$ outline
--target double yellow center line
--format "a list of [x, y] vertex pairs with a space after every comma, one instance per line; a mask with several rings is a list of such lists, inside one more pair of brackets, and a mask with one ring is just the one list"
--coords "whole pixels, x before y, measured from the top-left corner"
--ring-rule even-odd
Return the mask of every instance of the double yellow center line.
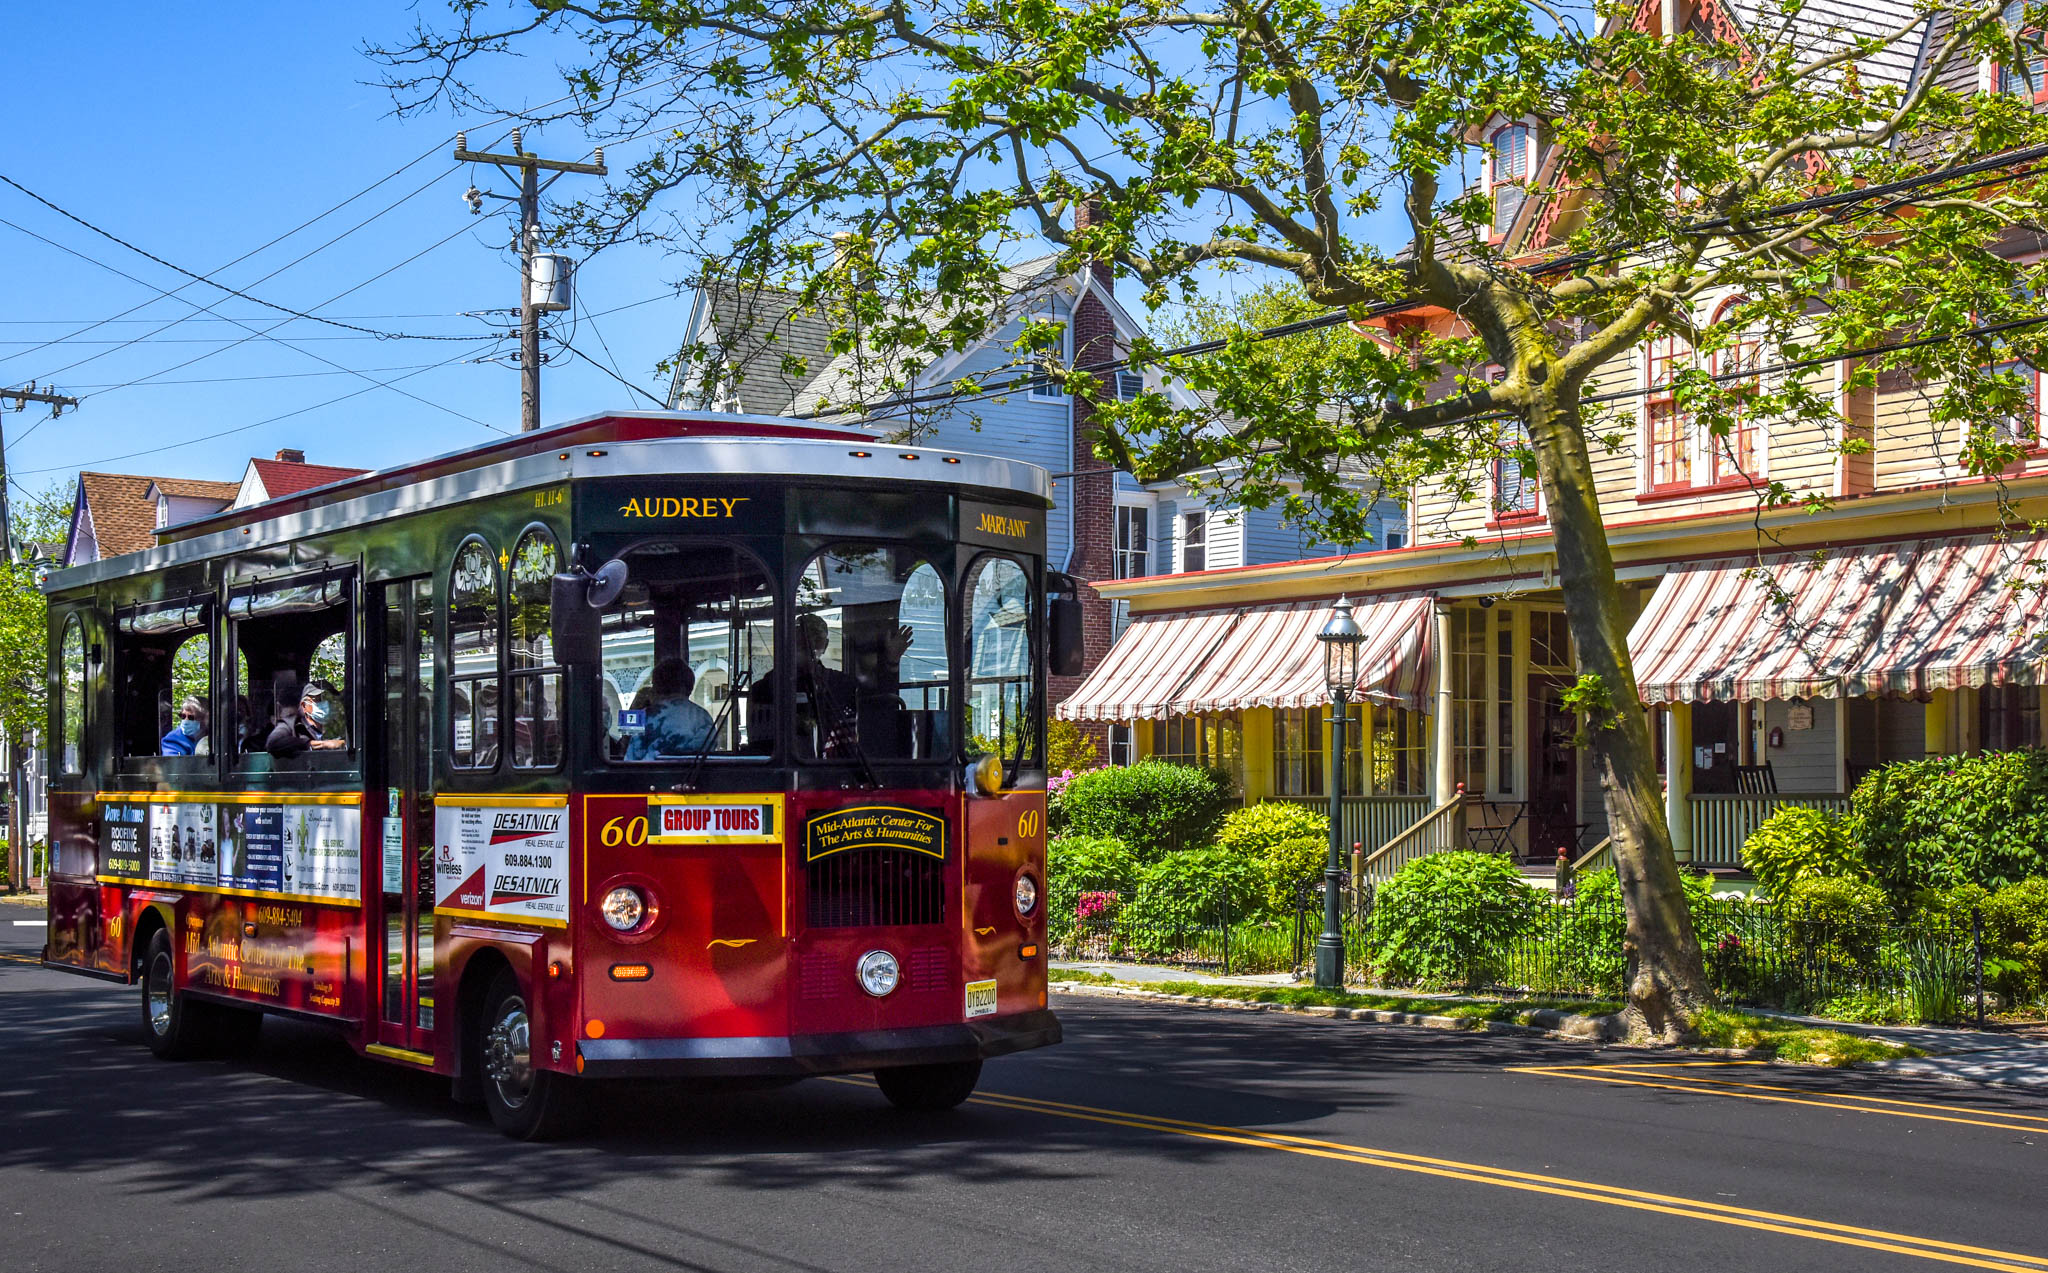
[[2048, 1117], [1996, 1109], [1983, 1109], [1926, 1101], [1916, 1101], [1711, 1077], [1697, 1070], [1765, 1065], [1761, 1062], [1712, 1061], [1593, 1065], [1509, 1067], [1506, 1072], [1687, 1093], [1829, 1109], [2048, 1136]]
[[999, 1093], [980, 1093], [970, 1099], [977, 1104], [1052, 1117], [1090, 1122], [1429, 1176], [1708, 1222], [1969, 1267], [2019, 1273], [2048, 1272], [2048, 1257], [1917, 1237], [1912, 1235], [1550, 1175], [1513, 1170], [1339, 1142]]

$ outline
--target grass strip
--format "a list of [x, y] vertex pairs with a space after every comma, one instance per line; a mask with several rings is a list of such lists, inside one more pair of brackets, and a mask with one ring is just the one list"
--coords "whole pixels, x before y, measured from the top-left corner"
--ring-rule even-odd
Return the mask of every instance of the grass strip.
[[[1544, 999], [1503, 1000], [1434, 998], [1324, 990], [1308, 986], [1265, 986], [1179, 981], [1147, 983], [1123, 982], [1105, 973], [1055, 968], [1049, 972], [1053, 981], [1097, 986], [1121, 985], [1175, 995], [1271, 1004], [1286, 1007], [1331, 1007], [1411, 1013], [1469, 1021], [1532, 1025], [1537, 1012], [1550, 1011], [1594, 1017], [1618, 1013], [1623, 1006], [1617, 1001]], [[1835, 1067], [1924, 1055], [1920, 1049], [1876, 1038], [1716, 1008], [1699, 1016], [1697, 1047], [1747, 1050], [1762, 1057], [1800, 1064]]]
[[1860, 1063], [1926, 1055], [1921, 1049], [1876, 1038], [1728, 1010], [1710, 1009], [1695, 1018], [1699, 1046], [1750, 1050], [1777, 1060], [1809, 1065], [1841, 1067]]

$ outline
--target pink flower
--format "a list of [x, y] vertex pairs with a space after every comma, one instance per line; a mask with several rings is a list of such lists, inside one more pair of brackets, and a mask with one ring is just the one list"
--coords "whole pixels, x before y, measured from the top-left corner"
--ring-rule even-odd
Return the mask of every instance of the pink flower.
[[1076, 915], [1078, 921], [1086, 921], [1097, 915], [1105, 914], [1114, 909], [1120, 900], [1119, 893], [1112, 891], [1092, 891], [1080, 893], [1078, 901]]
[[1074, 771], [1070, 768], [1064, 770], [1059, 775], [1049, 778], [1047, 782], [1047, 793], [1049, 797], [1059, 794], [1075, 775]]

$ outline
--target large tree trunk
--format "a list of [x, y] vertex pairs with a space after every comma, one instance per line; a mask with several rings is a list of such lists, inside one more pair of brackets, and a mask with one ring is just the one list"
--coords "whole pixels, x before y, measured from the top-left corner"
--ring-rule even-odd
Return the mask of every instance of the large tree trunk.
[[1626, 1025], [1633, 1040], [1677, 1042], [1689, 1035], [1694, 1014], [1713, 1000], [1663, 812], [1647, 715], [1639, 699], [1626, 642], [1629, 625], [1601, 515], [1575, 387], [1555, 383], [1535, 390], [1528, 422], [1556, 548], [1558, 573], [1581, 676], [1598, 676], [1609, 706], [1586, 717], [1591, 755], [1600, 778], [1626, 916]]

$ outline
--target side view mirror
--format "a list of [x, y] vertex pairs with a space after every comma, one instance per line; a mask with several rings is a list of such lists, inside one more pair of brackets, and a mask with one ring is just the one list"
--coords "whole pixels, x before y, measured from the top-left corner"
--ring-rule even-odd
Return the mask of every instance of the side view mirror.
[[574, 571], [555, 574], [551, 587], [551, 641], [555, 661], [562, 666], [595, 665], [601, 658], [601, 612], [616, 601], [628, 583], [629, 570], [624, 562], [614, 557], [593, 573]]
[[1052, 675], [1077, 677], [1085, 670], [1084, 613], [1080, 598], [1078, 581], [1067, 575], [1054, 573], [1050, 579], [1048, 664]]

